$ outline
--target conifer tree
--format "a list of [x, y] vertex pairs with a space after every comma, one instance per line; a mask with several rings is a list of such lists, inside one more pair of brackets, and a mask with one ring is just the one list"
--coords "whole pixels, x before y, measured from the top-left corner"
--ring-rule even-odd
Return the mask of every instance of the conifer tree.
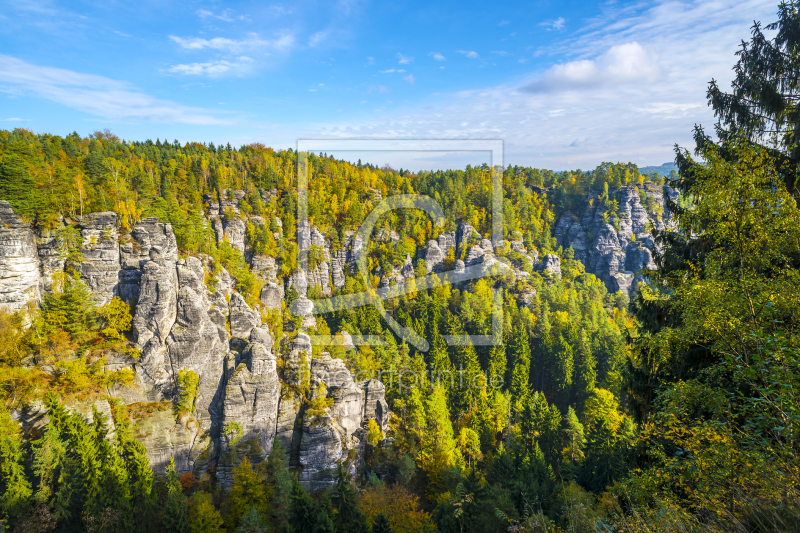
[[[255, 506], [253, 506], [241, 516], [238, 527], [236, 528], [235, 533], [265, 533], [267, 529], [265, 522]], [[193, 529], [191, 533], [195, 533]]]
[[0, 405], [0, 497], [0, 509], [14, 521], [29, 507], [33, 494], [31, 485], [25, 475], [23, 463], [23, 454], [21, 432], [18, 424], [11, 417], [4, 407]]
[[163, 525], [168, 533], [188, 533], [188, 518], [187, 499], [183, 492], [175, 467], [174, 459], [171, 458], [166, 470], [167, 480], [167, 498], [163, 516]]
[[394, 533], [387, 518], [383, 513], [379, 513], [376, 517], [372, 526], [371, 533]]
[[366, 533], [366, 523], [363, 515], [355, 502], [355, 493], [348, 479], [348, 474], [342, 465], [339, 465], [336, 487], [335, 486], [337, 512], [335, 516], [335, 525], [339, 533]]
[[521, 410], [525, 405], [530, 394], [529, 380], [531, 363], [531, 356], [528, 332], [525, 324], [520, 321], [514, 326], [511, 345], [510, 345], [512, 357], [511, 369], [511, 381], [510, 390], [513, 402], [516, 410]]
[[315, 533], [317, 515], [313, 500], [306, 492], [299, 480], [295, 477], [293, 484], [291, 495], [291, 503], [288, 524], [293, 533]]

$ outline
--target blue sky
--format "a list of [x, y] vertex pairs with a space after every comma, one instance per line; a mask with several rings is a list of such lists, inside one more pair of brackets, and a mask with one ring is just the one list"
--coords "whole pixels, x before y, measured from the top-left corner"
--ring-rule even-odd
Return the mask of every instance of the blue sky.
[[[690, 145], [693, 124], [713, 125], [713, 116], [706, 106], [705, 89], [712, 77], [728, 85], [738, 43], [747, 38], [753, 21], [772, 22], [777, 10], [777, 0], [622, 2], [377, 2], [350, 0], [319, 2], [155, 2], [71, 2], [17, 0], [0, 2], [0, 128], [24, 127], [39, 132], [86, 134], [107, 128], [125, 139], [156, 139], [241, 144], [259, 142], [276, 147], [295, 146], [298, 138], [497, 138], [505, 140], [505, 163], [555, 169], [592, 168], [602, 161], [632, 161], [643, 166], [673, 160], [673, 144]], [[372, 163], [421, 168], [460, 165], [463, 158], [452, 154], [381, 156]]]

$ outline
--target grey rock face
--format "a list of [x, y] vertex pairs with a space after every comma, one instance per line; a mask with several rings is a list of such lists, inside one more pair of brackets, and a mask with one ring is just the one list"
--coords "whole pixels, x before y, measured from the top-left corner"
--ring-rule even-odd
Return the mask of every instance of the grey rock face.
[[458, 252], [464, 247], [479, 242], [480, 237], [475, 229], [469, 224], [463, 222], [459, 224], [456, 233], [456, 241]]
[[302, 466], [300, 480], [309, 491], [316, 491], [325, 489], [335, 485], [337, 464], [344, 456], [344, 445], [342, 435], [336, 426], [333, 418], [327, 415], [304, 418], [302, 426], [302, 435], [299, 448], [299, 461]]
[[[589, 195], [595, 206], [587, 206], [580, 218], [570, 213], [562, 214], [554, 229], [554, 236], [561, 247], [574, 249], [576, 259], [584, 263], [587, 272], [595, 275], [604, 282], [609, 291], [626, 290], [630, 293], [636, 289], [637, 284], [632, 282], [627, 274], [621, 278], [617, 275], [626, 272], [636, 272], [641, 268], [650, 269], [655, 268], [652, 258], [652, 239], [646, 231], [649, 224], [658, 229], [664, 229], [665, 223], [656, 212], [664, 206], [664, 195], [661, 189], [648, 182], [638, 187], [627, 185], [612, 193], [619, 202], [619, 209], [616, 214], [619, 230], [604, 221], [602, 208], [598, 208], [599, 203], [596, 195]], [[642, 203], [644, 197], [655, 212], [650, 213]], [[675, 192], [666, 187], [666, 192], [672, 197]]]
[[273, 280], [277, 278], [278, 271], [275, 259], [269, 256], [257, 255], [253, 255], [250, 261], [251, 269], [253, 272], [258, 274], [267, 279]]
[[248, 339], [253, 328], [261, 325], [261, 318], [258, 312], [251, 309], [247, 304], [242, 296], [237, 293], [232, 293], [230, 301], [230, 313], [229, 317], [231, 330], [231, 336], [243, 339]]
[[337, 288], [344, 286], [345, 282], [344, 268], [347, 263], [347, 258], [348, 254], [346, 249], [341, 248], [333, 254], [331, 261], [331, 277], [333, 286]]
[[229, 242], [233, 246], [243, 253], [245, 252], [245, 248], [246, 226], [243, 220], [238, 218], [226, 219], [222, 219], [223, 233], [223, 239]]
[[389, 412], [388, 405], [385, 400], [385, 387], [382, 382], [375, 379], [360, 383], [364, 391], [364, 420], [374, 419], [384, 431], [388, 428], [389, 416]]
[[284, 294], [283, 286], [278, 283], [268, 281], [262, 289], [260, 296], [260, 299], [267, 309], [280, 309]]
[[132, 324], [132, 330], [134, 341], [143, 347], [154, 336], [158, 337], [161, 344], [164, 344], [175, 321], [177, 309], [177, 278], [175, 266], [150, 260], [144, 266], [141, 279], [139, 301]]
[[478, 245], [473, 245], [469, 250], [465, 258], [464, 262], [466, 266], [471, 266], [481, 263], [481, 258], [485, 252], [482, 247]]
[[560, 258], [554, 254], [546, 254], [541, 263], [537, 266], [537, 270], [543, 273], [546, 273], [554, 277], [561, 278]]
[[437, 239], [437, 243], [441, 251], [443, 257], [447, 258], [446, 257], [448, 253], [451, 249], [455, 250], [456, 246], [456, 232], [447, 232], [439, 235]]
[[310, 337], [304, 333], [298, 333], [296, 337], [291, 342], [289, 356], [284, 366], [283, 377], [283, 381], [292, 386], [297, 387], [302, 387], [304, 377], [309, 375], [312, 347]]
[[401, 276], [405, 279], [411, 279], [415, 277], [414, 269], [412, 263], [411, 257], [408, 253], [401, 267], [400, 272]]
[[279, 404], [279, 408], [276, 426], [276, 436], [282, 447], [286, 452], [291, 466], [298, 466], [298, 452], [302, 422], [301, 413], [302, 399], [299, 393], [293, 390], [287, 390], [282, 393]]
[[425, 254], [425, 259], [428, 272], [437, 271], [441, 271], [443, 264], [444, 256], [436, 241], [430, 240], [427, 244], [427, 248]]
[[[268, 454], [271, 449], [273, 439], [276, 433], [281, 386], [278, 377], [275, 358], [270, 349], [258, 343], [251, 343], [244, 353], [244, 361], [240, 363], [228, 379], [224, 397], [224, 423], [237, 422], [243, 427], [242, 441], [257, 440], [264, 455]], [[221, 479], [226, 485], [228, 479]]]
[[299, 296], [305, 296], [308, 288], [308, 282], [306, 274], [302, 269], [298, 269], [293, 271], [288, 280], [287, 285], [287, 290], [292, 287], [293, 287]]
[[83, 240], [81, 251], [84, 260], [79, 263], [72, 265], [94, 294], [98, 305], [106, 305], [118, 292], [120, 264], [120, 252], [117, 240], [117, 214], [113, 212], [101, 212], [89, 214], [81, 220], [79, 226]]
[[[37, 232], [37, 244], [41, 278], [40, 287], [43, 291], [48, 292], [52, 291], [53, 275], [59, 272], [63, 272], [66, 260], [61, 250], [62, 242], [58, 237], [58, 233], [56, 229], [47, 229], [39, 228]], [[63, 228], [62, 223], [58, 229]]]
[[158, 217], [147, 217], [136, 224], [129, 235], [123, 237], [119, 246], [120, 254], [120, 265], [118, 293], [121, 298], [129, 303], [138, 300], [140, 292], [140, 284], [144, 265], [151, 260], [168, 264], [176, 262], [178, 258], [178, 252], [177, 243], [171, 225], [160, 223]]
[[29, 300], [39, 301], [40, 295], [40, 276], [37, 243], [31, 227], [16, 215], [8, 202], [0, 199], [0, 307], [12, 312], [24, 308]]
[[197, 373], [200, 379], [197, 397], [195, 401], [196, 411], [201, 418], [213, 418], [219, 413], [218, 396], [219, 385], [224, 374], [224, 358], [228, 348], [221, 343], [217, 326], [211, 319], [202, 298], [188, 286], [184, 286], [178, 291], [176, 320], [167, 343], [170, 365], [175, 372], [179, 369], [189, 369]]
[[312, 301], [302, 296], [293, 303], [294, 309], [294, 313], [298, 316], [302, 317], [302, 327], [312, 327], [316, 326], [316, 319], [313, 313], [314, 305]]

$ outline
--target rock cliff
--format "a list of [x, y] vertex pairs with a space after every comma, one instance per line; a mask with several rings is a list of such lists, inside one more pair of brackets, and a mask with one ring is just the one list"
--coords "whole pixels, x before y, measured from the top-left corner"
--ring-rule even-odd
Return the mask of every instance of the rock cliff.
[[[92, 292], [99, 306], [118, 296], [135, 307], [130, 337], [142, 352], [137, 360], [121, 355], [108, 358], [108, 368], [132, 367], [136, 375], [133, 385], [112, 389], [111, 394], [137, 407], [132, 412], [135, 436], [146, 446], [153, 468], [161, 472], [172, 457], [180, 471], [200, 471], [212, 461], [222, 487], [231, 486], [233, 470], [244, 455], [255, 462], [265, 459], [277, 437], [306, 486], [313, 491], [334, 483], [337, 465], [345, 460], [352, 469], [363, 452], [363, 436], [368, 419], [373, 418], [385, 429], [388, 425], [388, 411], [381, 382], [354, 383], [344, 362], [325, 353], [313, 359], [310, 337], [300, 331], [278, 340], [262, 321], [263, 314], [282, 307], [285, 289], [273, 258], [249, 255], [253, 272], [266, 281], [259, 301], [249, 302], [235, 289], [236, 281], [223, 269], [211, 270], [208, 257], [180, 257], [172, 227], [154, 218], [145, 218], [127, 232], [118, 226], [116, 213], [92, 213], [77, 221], [62, 221], [62, 228], [70, 224], [80, 252], [67, 261], [60, 230], [34, 228], [18, 217], [8, 203], [0, 200], [0, 307], [14, 312], [39, 302], [43, 293], [52, 289], [52, 278], [67, 267], [76, 272]], [[298, 309], [304, 326], [314, 325], [313, 303], [302, 295], [315, 285], [328, 295], [335, 281], [343, 283], [344, 268], [351, 268], [359, 244], [333, 254], [318, 229], [310, 227], [304, 245], [313, 259], [312, 266], [294, 273], [286, 283], [300, 294]], [[238, 196], [233, 200], [210, 202], [208, 216], [220, 242], [227, 241], [246, 253], [243, 221], [235, 216]], [[190, 413], [176, 413], [174, 406], [182, 393], [179, 374], [184, 369], [198, 376], [197, 393]], [[308, 396], [322, 383], [331, 407], [319, 413], [308, 409]], [[39, 423], [44, 415], [41, 406], [18, 418]]]
[[618, 204], [617, 210], [607, 212], [596, 193], [589, 194], [586, 207], [580, 215], [568, 212], [561, 215], [554, 228], [554, 236], [562, 249], [573, 248], [575, 258], [583, 263], [587, 272], [592, 273], [605, 283], [608, 290], [612, 292], [622, 291], [630, 295], [647, 271], [655, 268], [652, 256], [654, 243], [650, 234], [650, 227], [662, 230], [669, 221], [664, 219], [664, 195], [668, 194], [674, 199], [678, 193], [668, 187], [662, 187], [646, 182], [638, 187], [631, 185], [622, 187], [611, 193]]

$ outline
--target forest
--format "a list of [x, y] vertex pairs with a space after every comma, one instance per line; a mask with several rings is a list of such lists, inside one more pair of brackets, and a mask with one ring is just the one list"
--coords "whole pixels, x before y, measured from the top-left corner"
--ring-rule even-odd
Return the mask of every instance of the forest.
[[[241, 454], [229, 489], [218, 484], [212, 463], [202, 471], [180, 472], [172, 461], [163, 473], [151, 469], [146, 448], [136, 439], [135, 423], [156, 411], [190, 412], [198, 384], [182, 373], [181, 394], [172, 401], [127, 404], [109, 392], [134, 382], [131, 368], [107, 369], [111, 356], [141, 357], [130, 331], [137, 304], [117, 297], [100, 307], [76, 272], [83, 258], [77, 222], [90, 213], [115, 211], [122, 234], [148, 216], [171, 224], [182, 257], [201, 257], [213, 265], [207, 283], [224, 267], [247, 302], [257, 306], [265, 281], [251, 269], [252, 256], [272, 256], [282, 278], [298, 270], [297, 153], [253, 144], [245, 146], [122, 140], [109, 131], [61, 136], [20, 129], [0, 131], [0, 194], [31, 227], [56, 235], [66, 267], [37, 305], [0, 315], [0, 531], [383, 533], [708, 531], [787, 532], [800, 529], [800, 211], [797, 80], [800, 75], [800, 16], [795, 5], [783, 4], [767, 38], [758, 24], [739, 52], [730, 94], [710, 83], [707, 98], [718, 119], [714, 138], [698, 125], [693, 150], [675, 146], [677, 173], [643, 175], [634, 163], [602, 163], [593, 169], [558, 172], [515, 166], [415, 173], [309, 153], [308, 216], [335, 252], [348, 246], [349, 238], [380, 199], [399, 194], [426, 194], [443, 206], [446, 222], [438, 228], [423, 211], [394, 210], [381, 217], [375, 232], [390, 238], [373, 238], [366, 253], [371, 280], [350, 273], [333, 294], [356, 294], [413, 258], [418, 276], [428, 272], [419, 251], [431, 240], [467, 222], [483, 239], [491, 236], [491, 179], [494, 171], [502, 172], [504, 238], [540, 255], [554, 254], [562, 261], [560, 277], [522, 267], [528, 274], [438, 286], [385, 300], [392, 318], [429, 341], [425, 352], [401, 340], [371, 306], [318, 314], [310, 333], [372, 335], [385, 339], [384, 345], [328, 348], [354, 373], [382, 376], [391, 413], [387, 432], [370, 423], [363, 470], [353, 477], [342, 465], [331, 490], [307, 492], [277, 439], [268, 454]], [[632, 298], [613, 292], [554, 238], [554, 224], [563, 213], [579, 213], [592, 201], [609, 224], [618, 224], [615, 192], [623, 186], [673, 188], [681, 195], [646, 210], [671, 223], [652, 233], [656, 266]], [[217, 239], [205, 216], [208, 204], [239, 205], [223, 215], [244, 221], [247, 253]], [[492, 290], [503, 287], [501, 344], [447, 346], [443, 336], [492, 334]], [[262, 313], [274, 339], [295, 335], [300, 324], [289, 308], [298, 295], [290, 288], [278, 313]], [[95, 409], [90, 425], [74, 405], [107, 398], [113, 423]], [[24, 426], [18, 414], [34, 404], [47, 411], [47, 424]], [[326, 410], [325, 396], [307, 387], [302, 391], [309, 410]], [[520, 261], [515, 249], [497, 250], [498, 259], [510, 265]], [[450, 249], [444, 260], [445, 271], [466, 257]], [[412, 388], [395, 378], [405, 372], [418, 376]], [[443, 374], [463, 376], [473, 387], [437, 377]], [[321, 287], [309, 287], [309, 297], [322, 296]], [[308, 261], [320, 261], [313, 246]]]

